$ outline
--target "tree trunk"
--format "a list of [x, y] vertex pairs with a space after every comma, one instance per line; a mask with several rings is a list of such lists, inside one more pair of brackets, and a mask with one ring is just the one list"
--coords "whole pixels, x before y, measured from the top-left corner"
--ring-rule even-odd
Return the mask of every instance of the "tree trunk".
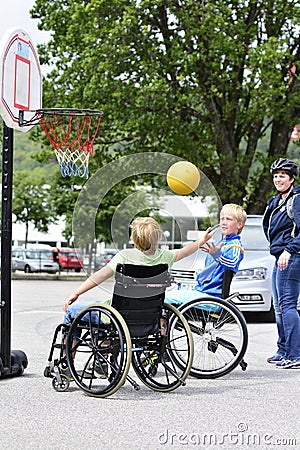
[[27, 221], [25, 227], [25, 248], [27, 248], [28, 240], [29, 225]]

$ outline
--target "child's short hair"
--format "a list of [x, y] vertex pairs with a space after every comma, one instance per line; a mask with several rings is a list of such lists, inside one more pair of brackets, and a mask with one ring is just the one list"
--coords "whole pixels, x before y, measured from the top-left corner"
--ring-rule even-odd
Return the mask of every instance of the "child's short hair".
[[133, 241], [136, 248], [141, 251], [146, 251], [150, 249], [155, 250], [159, 242], [162, 238], [162, 231], [158, 223], [155, 219], [148, 217], [140, 217], [133, 220], [132, 224], [130, 225], [131, 231], [131, 237]]
[[244, 227], [247, 217], [247, 215], [244, 209], [239, 205], [232, 203], [228, 204], [224, 204], [222, 208], [220, 214], [223, 213], [229, 213], [235, 216], [236, 220], [243, 223], [243, 226], [239, 228], [238, 233], [239, 234], [241, 233]]

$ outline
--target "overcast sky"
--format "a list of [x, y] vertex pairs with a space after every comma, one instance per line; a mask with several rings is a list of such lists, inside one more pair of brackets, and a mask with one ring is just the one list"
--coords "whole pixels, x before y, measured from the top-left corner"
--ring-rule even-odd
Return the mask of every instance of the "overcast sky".
[[[35, 0], [1, 0], [0, 28], [0, 39], [7, 30], [12, 27], [17, 27], [22, 29], [27, 32], [31, 39], [34, 44], [36, 45], [40, 43], [47, 42], [48, 38], [48, 33], [40, 31], [37, 26], [38, 20], [31, 19], [29, 11], [33, 6], [35, 4]], [[43, 66], [42, 71], [43, 73]]]

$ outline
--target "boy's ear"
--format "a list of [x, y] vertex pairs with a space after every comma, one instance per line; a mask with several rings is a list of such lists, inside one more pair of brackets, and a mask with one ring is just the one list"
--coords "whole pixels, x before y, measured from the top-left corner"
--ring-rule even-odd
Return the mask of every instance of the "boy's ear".
[[239, 221], [237, 225], [238, 225], [238, 230], [240, 230], [244, 227], [245, 223], [244, 221]]

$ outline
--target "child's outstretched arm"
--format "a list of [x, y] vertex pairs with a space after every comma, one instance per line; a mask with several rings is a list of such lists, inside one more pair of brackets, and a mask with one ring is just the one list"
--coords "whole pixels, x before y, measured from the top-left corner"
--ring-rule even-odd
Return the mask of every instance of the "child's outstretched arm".
[[110, 278], [114, 273], [113, 269], [107, 265], [102, 268], [96, 272], [82, 283], [65, 301], [63, 305], [64, 312], [73, 302], [77, 300], [79, 296]]

